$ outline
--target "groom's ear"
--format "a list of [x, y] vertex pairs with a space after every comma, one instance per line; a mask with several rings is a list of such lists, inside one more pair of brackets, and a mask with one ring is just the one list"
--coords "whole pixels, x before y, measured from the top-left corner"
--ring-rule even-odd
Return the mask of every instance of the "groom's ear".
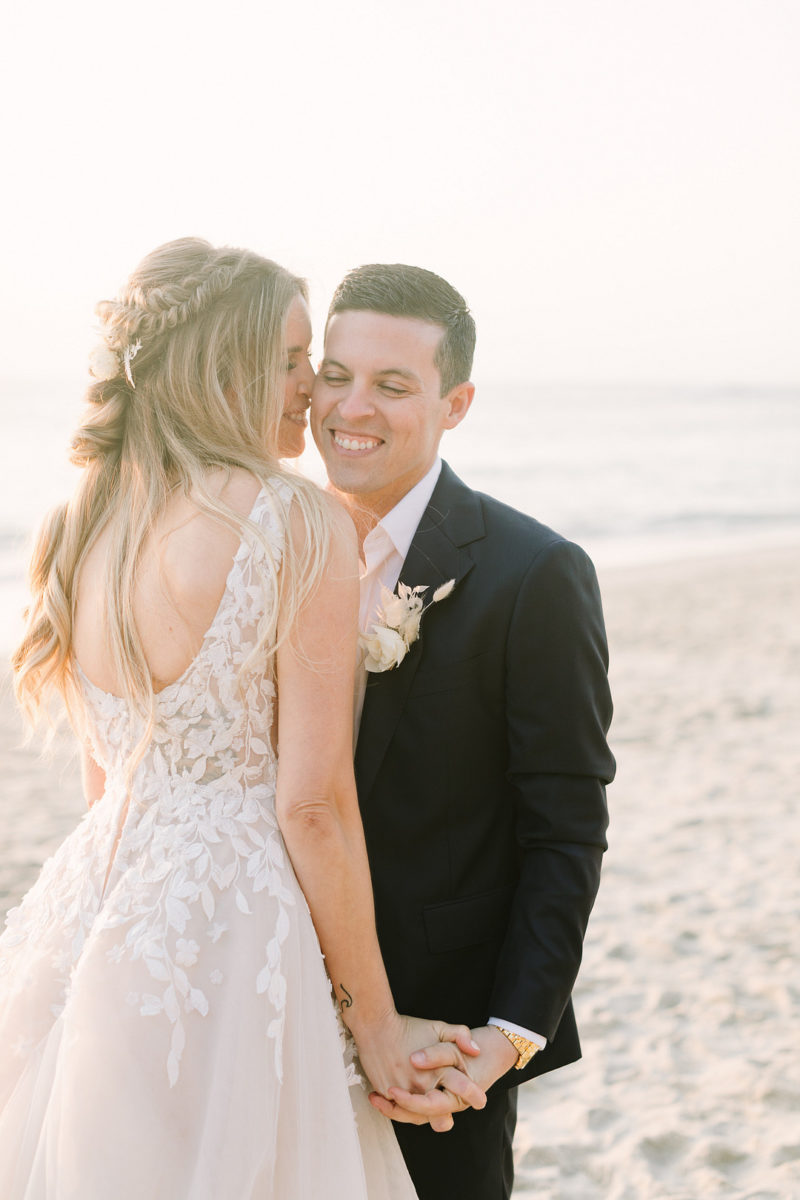
[[452, 389], [444, 399], [445, 407], [445, 417], [442, 428], [451, 429], [458, 425], [467, 414], [473, 399], [475, 388], [471, 382], [465, 381]]

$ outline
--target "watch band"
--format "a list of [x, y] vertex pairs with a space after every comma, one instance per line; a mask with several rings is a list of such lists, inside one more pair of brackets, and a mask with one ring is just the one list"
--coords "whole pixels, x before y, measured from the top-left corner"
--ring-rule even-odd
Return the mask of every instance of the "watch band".
[[508, 1030], [498, 1025], [494, 1026], [507, 1038], [518, 1052], [519, 1056], [518, 1060], [515, 1065], [515, 1069], [520, 1070], [525, 1068], [540, 1048], [537, 1044], [514, 1032]]

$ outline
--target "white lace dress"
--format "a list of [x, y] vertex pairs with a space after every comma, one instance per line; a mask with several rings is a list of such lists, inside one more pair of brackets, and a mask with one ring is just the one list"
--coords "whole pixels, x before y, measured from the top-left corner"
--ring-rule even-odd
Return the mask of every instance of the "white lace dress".
[[[275, 690], [265, 662], [251, 662], [240, 681], [267, 602], [256, 564], [265, 553], [242, 541], [221, 602], [198, 655], [181, 678], [158, 695], [156, 733], [127, 791], [122, 767], [138, 732], [124, 702], [82, 679], [94, 753], [107, 775], [106, 791], [43, 869], [38, 881], [10, 916], [0, 943], [0, 1198], [11, 1200], [314, 1200], [327, 1197], [411, 1200], [415, 1195], [389, 1122], [372, 1109], [335, 1011], [315, 931], [274, 817], [276, 761], [270, 745]], [[289, 488], [260, 491], [250, 518], [267, 531], [275, 565], [280, 558]]]

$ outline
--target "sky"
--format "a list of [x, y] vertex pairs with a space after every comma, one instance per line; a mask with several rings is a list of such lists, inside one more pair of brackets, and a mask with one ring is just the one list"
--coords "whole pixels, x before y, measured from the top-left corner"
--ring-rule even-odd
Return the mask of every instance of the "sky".
[[331, 291], [347, 269], [365, 261], [410, 261], [441, 273], [465, 294], [478, 323], [477, 381], [612, 382], [754, 386], [800, 384], [800, 231], [800, 4], [791, 0], [407, 0], [400, 4], [343, 0], [276, 6], [230, 0], [209, 10], [180, 0], [114, 5], [83, 0], [70, 5], [32, 2], [6, 13], [0, 33], [4, 248], [0, 298], [0, 377], [85, 377], [95, 301], [113, 294], [142, 255], [173, 236], [200, 235], [217, 244], [247, 245], [310, 279], [314, 324], [320, 328]]

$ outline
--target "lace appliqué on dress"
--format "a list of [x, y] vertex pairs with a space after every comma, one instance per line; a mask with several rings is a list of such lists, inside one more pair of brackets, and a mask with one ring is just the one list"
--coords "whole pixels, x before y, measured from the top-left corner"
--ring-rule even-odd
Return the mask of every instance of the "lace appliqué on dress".
[[187, 1035], [187, 1014], [208, 1015], [214, 988], [226, 978], [224, 946], [234, 909], [238, 919], [252, 919], [265, 894], [271, 899], [262, 961], [253, 963], [252, 987], [268, 1002], [264, 1033], [273, 1040], [277, 1074], [282, 1075], [282, 1039], [287, 992], [281, 961], [295, 899], [288, 877], [291, 871], [275, 815], [276, 757], [271, 744], [274, 696], [271, 655], [253, 658], [269, 592], [263, 578], [280, 565], [291, 487], [282, 484], [261, 490], [249, 517], [266, 533], [271, 553], [245, 533], [230, 571], [221, 603], [199, 652], [181, 678], [158, 694], [154, 735], [127, 789], [124, 774], [125, 761], [140, 733], [123, 700], [102, 691], [82, 676], [93, 752], [106, 773], [106, 794], [84, 817], [61, 861], [58, 853], [45, 867], [39, 881], [22, 905], [9, 913], [0, 973], [13, 976], [15, 990], [25, 986], [25, 971], [18, 968], [26, 946], [46, 943], [48, 926], [58, 923], [63, 948], [54, 962], [53, 1011], [59, 1011], [72, 988], [81, 987], [80, 964], [88, 943], [96, 940], [111, 963], [142, 962], [153, 983], [151, 990], [129, 992], [125, 998], [145, 1018], [169, 1022], [166, 1063], [170, 1086], [177, 1082]]

